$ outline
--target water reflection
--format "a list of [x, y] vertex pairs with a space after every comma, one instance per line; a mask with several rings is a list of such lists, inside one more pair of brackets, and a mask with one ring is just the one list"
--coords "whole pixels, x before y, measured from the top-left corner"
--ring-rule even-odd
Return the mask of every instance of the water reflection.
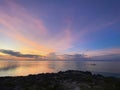
[[[45, 73], [48, 72], [55, 72], [69, 70], [79, 70], [86, 71], [99, 72], [103, 72], [116, 73], [120, 74], [120, 66], [119, 68], [120, 62], [111, 62], [99, 61], [101, 62], [95, 61], [2, 61], [1, 59], [0, 64], [0, 76], [21, 76], [21, 75], [23, 76], [31, 74]], [[113, 66], [114, 64], [114, 68]]]
[[1, 62], [0, 60], [0, 76], [22, 76], [20, 75], [24, 76], [30, 74], [44, 73], [49, 72], [54, 72], [52, 68], [49, 68], [49, 63], [47, 62], [39, 62], [29, 61], [31, 62], [25, 61], [14, 61], [6, 62], [8, 61], [3, 61]]
[[0, 65], [0, 71], [7, 71], [11, 69], [14, 69], [18, 67], [17, 63], [15, 64], [10, 63], [6, 62], [5, 64], [5, 62], [1, 62]]

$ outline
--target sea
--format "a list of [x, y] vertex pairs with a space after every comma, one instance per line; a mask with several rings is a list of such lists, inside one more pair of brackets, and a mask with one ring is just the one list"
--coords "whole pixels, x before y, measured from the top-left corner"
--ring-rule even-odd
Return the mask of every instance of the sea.
[[0, 77], [13, 76], [24, 76], [36, 74], [47, 73], [56, 73], [60, 71], [75, 70], [85, 71], [89, 71], [93, 73], [94, 74], [100, 74], [106, 76], [111, 76], [120, 78], [120, 61], [113, 61], [115, 60], [109, 61], [110, 60], [106, 61], [99, 60], [94, 61], [88, 60], [87, 61], [83, 60], [84, 61], [80, 60], [69, 60], [71, 61], [67, 60], [66, 61], [64, 60], [45, 60], [27, 61], [23, 60], [25, 61], [15, 60], [0, 60]]

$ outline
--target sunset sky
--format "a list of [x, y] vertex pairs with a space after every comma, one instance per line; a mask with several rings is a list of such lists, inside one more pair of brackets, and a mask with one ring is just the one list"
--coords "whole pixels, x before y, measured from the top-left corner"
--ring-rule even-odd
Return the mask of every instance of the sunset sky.
[[83, 54], [83, 53], [89, 56], [111, 55], [120, 55], [120, 0], [0, 0], [0, 56], [7, 55], [14, 56], [13, 54], [18, 54], [15, 56], [22, 57], [20, 56], [26, 57], [30, 56], [31, 57], [38, 55], [48, 55], [49, 53], [53, 53], [53, 52], [59, 55], [68, 54]]

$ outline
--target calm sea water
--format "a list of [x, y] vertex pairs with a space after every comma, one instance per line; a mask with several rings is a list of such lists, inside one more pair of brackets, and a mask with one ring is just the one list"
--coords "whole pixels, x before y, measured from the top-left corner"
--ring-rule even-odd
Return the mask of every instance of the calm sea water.
[[101, 74], [108, 76], [113, 76], [120, 77], [120, 61], [13, 61], [9, 60], [5, 61], [6, 60], [0, 60], [0, 74], [1, 78], [3, 76], [25, 76], [31, 74], [45, 73], [52, 72], [56, 72], [70, 70], [76, 70], [87, 71], [91, 71], [92, 73]]

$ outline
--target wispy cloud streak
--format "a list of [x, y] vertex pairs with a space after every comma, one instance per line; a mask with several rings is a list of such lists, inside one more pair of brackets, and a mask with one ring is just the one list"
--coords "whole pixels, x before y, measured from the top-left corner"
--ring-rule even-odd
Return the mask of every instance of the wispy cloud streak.
[[[4, 30], [2, 29], [1, 28], [0, 32], [8, 36], [9, 37], [10, 37], [33, 48], [34, 49], [42, 51], [47, 53], [59, 50], [63, 50], [69, 48], [71, 44], [71, 38], [73, 37], [70, 37], [70, 30], [63, 30], [65, 31], [61, 34], [62, 35], [58, 34], [59, 38], [55, 37], [49, 39], [49, 34], [48, 31], [49, 31], [45, 25], [42, 20], [39, 19], [34, 16], [33, 16], [28, 12], [26, 8], [24, 8], [17, 4], [12, 1], [11, 3], [11, 1], [7, 1], [7, 8], [9, 8], [9, 11], [12, 11], [8, 13], [9, 12], [3, 11], [4, 10], [0, 9], [1, 10], [0, 15], [0, 22], [2, 26], [3, 24]], [[39, 37], [41, 39], [38, 41], [34, 40], [37, 38]], [[44, 39], [46, 40], [47, 37], [48, 39], [47, 41], [44, 41]], [[48, 45], [53, 44], [50, 46]], [[51, 46], [54, 45], [54, 47]], [[58, 41], [60, 42], [57, 42]]]

